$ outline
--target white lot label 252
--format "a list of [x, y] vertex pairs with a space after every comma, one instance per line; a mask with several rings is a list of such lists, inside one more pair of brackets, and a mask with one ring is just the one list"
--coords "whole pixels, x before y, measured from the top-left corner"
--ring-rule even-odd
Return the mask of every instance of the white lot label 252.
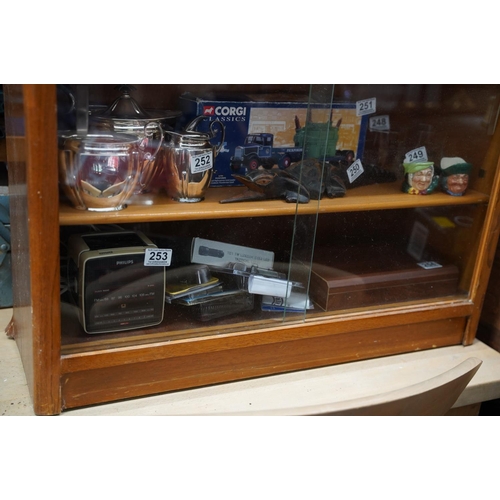
[[192, 174], [200, 173], [212, 168], [212, 150], [204, 153], [191, 156], [191, 162], [190, 166]]

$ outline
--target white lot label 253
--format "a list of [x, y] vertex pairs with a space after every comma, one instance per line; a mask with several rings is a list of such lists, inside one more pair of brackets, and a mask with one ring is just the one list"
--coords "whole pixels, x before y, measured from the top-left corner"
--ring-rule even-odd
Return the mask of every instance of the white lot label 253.
[[172, 254], [172, 249], [147, 248], [145, 251], [144, 266], [170, 266], [171, 262]]

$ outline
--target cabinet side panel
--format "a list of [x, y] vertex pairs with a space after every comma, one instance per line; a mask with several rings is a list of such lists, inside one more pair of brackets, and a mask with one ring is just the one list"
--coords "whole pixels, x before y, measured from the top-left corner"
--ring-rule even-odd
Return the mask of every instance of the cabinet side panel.
[[35, 412], [43, 414], [59, 413], [61, 409], [60, 396], [60, 347], [61, 343], [60, 324], [60, 269], [58, 216], [59, 212], [57, 148], [56, 91], [55, 85], [24, 85], [27, 148], [27, 174], [30, 250], [30, 261], [33, 321], [34, 328], [33, 343], [35, 358], [35, 371], [34, 402]]
[[496, 252], [488, 284], [483, 307], [481, 313], [477, 334], [477, 338], [500, 352], [500, 247], [497, 246]]
[[12, 233], [14, 316], [14, 328], [26, 372], [36, 414], [54, 414], [60, 412], [60, 325], [59, 296], [60, 292], [59, 259], [56, 100], [55, 85], [12, 85], [7, 87], [6, 99], [7, 103], [8, 142], [9, 180], [12, 197], [11, 221]]
[[460, 344], [465, 326], [465, 317], [428, 322], [338, 334], [284, 341], [263, 345], [249, 345], [243, 348], [194, 354], [186, 356], [94, 369], [85, 369], [62, 375], [63, 408], [67, 409], [117, 400], [261, 376], [372, 358], [399, 353]]
[[478, 256], [475, 262], [475, 267], [472, 279], [470, 297], [474, 304], [474, 310], [467, 325], [464, 337], [464, 345], [468, 345], [472, 343], [476, 335], [490, 275], [494, 260], [500, 232], [500, 125], [497, 125], [489, 150], [486, 156], [484, 167], [490, 172], [490, 176], [494, 174], [493, 185], [491, 189], [491, 194], [482, 233], [479, 241]]

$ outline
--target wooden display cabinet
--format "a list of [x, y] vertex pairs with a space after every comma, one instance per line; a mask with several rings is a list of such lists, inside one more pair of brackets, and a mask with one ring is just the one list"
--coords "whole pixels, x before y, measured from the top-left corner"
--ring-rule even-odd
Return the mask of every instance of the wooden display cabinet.
[[[334, 99], [358, 100], [377, 97], [377, 114], [390, 116], [392, 131], [367, 133], [364, 160], [399, 174], [405, 152], [425, 144], [431, 160], [438, 164], [442, 156], [460, 156], [474, 165], [466, 195], [457, 198], [438, 191], [422, 197], [401, 193], [401, 178], [390, 183], [368, 185], [348, 190], [346, 197], [296, 205], [277, 200], [220, 205], [219, 200], [244, 188], [210, 188], [204, 202], [192, 204], [177, 203], [157, 193], [146, 206], [132, 204], [120, 212], [100, 213], [76, 210], [59, 197], [57, 161], [57, 94], [55, 85], [4, 85], [5, 94], [14, 288], [14, 312], [10, 332], [18, 344], [37, 415], [57, 414], [66, 409], [259, 376], [457, 344], [468, 345], [474, 340], [499, 232], [499, 178], [500, 128], [495, 124], [500, 88], [496, 85], [335, 85]], [[453, 294], [419, 297], [392, 295], [378, 303], [332, 311], [319, 308], [299, 314], [267, 314], [259, 310], [208, 322], [197, 322], [170, 310], [161, 325], [147, 329], [87, 336], [75, 319], [74, 307], [61, 298], [61, 262], [69, 234], [90, 226], [117, 226], [170, 235], [199, 236], [274, 250], [280, 262], [309, 276], [309, 266], [318, 249], [335, 249], [338, 243], [356, 248], [366, 245], [369, 253], [375, 243], [406, 245], [416, 222], [425, 225], [429, 245], [458, 270], [457, 288]], [[135, 97], [145, 108], [175, 109], [179, 95], [186, 90], [205, 92], [207, 86], [139, 85]], [[308, 96], [309, 86], [259, 86], [237, 87], [238, 91], [261, 92], [280, 99], [290, 93]], [[90, 86], [90, 103], [109, 106], [114, 94], [113, 85]], [[228, 90], [224, 85], [214, 90]]]

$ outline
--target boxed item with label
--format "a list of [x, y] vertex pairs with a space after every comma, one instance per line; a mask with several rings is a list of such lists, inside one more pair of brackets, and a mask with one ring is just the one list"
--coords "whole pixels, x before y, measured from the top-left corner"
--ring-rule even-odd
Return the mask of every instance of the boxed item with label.
[[321, 247], [315, 249], [310, 284], [310, 296], [322, 310], [331, 311], [448, 296], [457, 293], [459, 274], [458, 268], [440, 257], [432, 258], [432, 260], [421, 261], [411, 256], [404, 247], [387, 244], [379, 244], [363, 245], [353, 246]]
[[211, 122], [218, 120], [225, 125], [225, 141], [214, 163], [214, 170], [210, 187], [236, 186], [241, 184], [233, 177], [234, 173], [242, 173], [262, 166], [270, 168], [275, 164], [284, 169], [292, 162], [302, 160], [304, 140], [307, 131], [306, 156], [315, 157], [327, 143], [326, 149], [327, 159], [337, 159], [347, 152], [352, 152], [355, 158], [362, 159], [368, 120], [366, 116], [356, 116], [356, 103], [334, 103], [333, 107], [329, 104], [316, 103], [309, 105], [306, 97], [293, 101], [271, 101], [269, 96], [249, 95], [211, 96], [203, 97], [190, 94], [185, 94], [180, 97], [180, 105], [183, 115], [180, 121], [181, 127], [197, 116], [203, 115], [207, 118], [199, 126], [199, 130], [208, 130]]
[[224, 267], [213, 267], [212, 271], [216, 276], [219, 275], [221, 280], [226, 283], [231, 283], [233, 287], [247, 291], [250, 293], [260, 295], [268, 295], [286, 298], [290, 296], [294, 287], [304, 288], [302, 283], [289, 280], [286, 274], [269, 269], [260, 268], [256, 266], [249, 266], [238, 262], [231, 263]]
[[191, 255], [191, 259], [194, 263], [211, 265], [212, 266], [223, 267], [231, 263], [242, 263], [248, 266], [255, 266], [264, 269], [272, 269], [274, 261], [274, 252], [215, 241], [199, 238], [194, 238]]
[[172, 249], [172, 254], [171, 267], [185, 266], [191, 264], [201, 264], [223, 268], [232, 263], [240, 263], [246, 266], [255, 266], [262, 269], [272, 269], [274, 262], [274, 252], [265, 250], [237, 245], [195, 237], [172, 237], [161, 235], [151, 235], [151, 238], [160, 249]]

